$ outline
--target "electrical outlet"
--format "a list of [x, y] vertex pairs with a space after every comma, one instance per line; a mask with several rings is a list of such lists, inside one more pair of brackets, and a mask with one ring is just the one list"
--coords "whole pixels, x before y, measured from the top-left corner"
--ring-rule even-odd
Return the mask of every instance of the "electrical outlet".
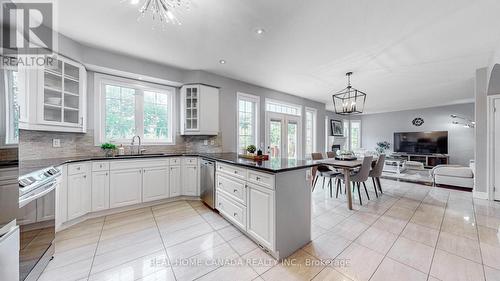
[[61, 143], [60, 139], [53, 139], [53, 147], [55, 148], [59, 148], [61, 147]]
[[215, 140], [212, 139], [211, 141], [211, 145], [215, 145]]
[[208, 140], [204, 140], [204, 145], [207, 146], [208, 144]]

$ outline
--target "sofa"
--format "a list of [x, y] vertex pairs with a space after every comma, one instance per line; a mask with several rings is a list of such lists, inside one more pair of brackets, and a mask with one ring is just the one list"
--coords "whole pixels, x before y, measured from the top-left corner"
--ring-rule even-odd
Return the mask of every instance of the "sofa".
[[441, 185], [474, 189], [474, 162], [469, 167], [457, 165], [439, 165], [434, 167], [431, 171], [431, 177], [432, 175], [434, 185]]

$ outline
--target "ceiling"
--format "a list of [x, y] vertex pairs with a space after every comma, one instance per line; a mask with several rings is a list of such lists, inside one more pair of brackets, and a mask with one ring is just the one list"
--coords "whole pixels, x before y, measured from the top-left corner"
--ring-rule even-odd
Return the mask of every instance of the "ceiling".
[[[381, 1], [359, 0], [318, 0], [314, 1], [294, 0], [191, 0], [191, 10], [182, 14], [182, 26], [167, 25], [163, 29], [147, 17], [138, 21], [138, 7], [122, 0], [65, 0], [58, 2], [60, 32], [82, 43], [182, 68], [204, 70], [325, 103], [330, 110], [333, 106], [331, 93], [345, 88], [345, 73], [353, 70], [352, 85], [367, 93], [366, 112], [382, 112], [472, 101], [475, 69], [488, 65], [496, 48], [500, 47], [499, 16], [500, 0], [421, 0], [417, 1], [385, 0]], [[265, 29], [263, 36], [255, 33], [257, 28]], [[220, 64], [219, 59], [224, 59], [227, 64]]]

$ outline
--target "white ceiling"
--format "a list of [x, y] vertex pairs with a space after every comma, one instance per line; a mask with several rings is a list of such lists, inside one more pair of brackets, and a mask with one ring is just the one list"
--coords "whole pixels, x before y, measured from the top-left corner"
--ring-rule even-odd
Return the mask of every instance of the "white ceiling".
[[[359, 0], [192, 0], [191, 10], [183, 14], [181, 26], [169, 25], [162, 29], [154, 26], [149, 17], [138, 22], [138, 7], [122, 0], [64, 0], [58, 2], [60, 32], [82, 43], [188, 69], [200, 69], [326, 103], [328, 108], [332, 108], [331, 93], [345, 87], [345, 72], [354, 70], [353, 86], [367, 93], [366, 112], [377, 112], [426, 107], [469, 101], [473, 99], [474, 70], [488, 65], [495, 49], [500, 42], [500, 0], [385, 0], [381, 1]], [[253, 31], [259, 27], [267, 31], [260, 37]], [[227, 60], [226, 65], [219, 64], [220, 59]]]

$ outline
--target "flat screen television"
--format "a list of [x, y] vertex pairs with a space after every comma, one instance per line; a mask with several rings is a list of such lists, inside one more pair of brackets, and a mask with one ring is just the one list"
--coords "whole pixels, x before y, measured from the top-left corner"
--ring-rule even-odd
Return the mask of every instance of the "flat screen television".
[[448, 154], [448, 131], [434, 131], [432, 132], [398, 132], [394, 133], [394, 152], [414, 154]]

